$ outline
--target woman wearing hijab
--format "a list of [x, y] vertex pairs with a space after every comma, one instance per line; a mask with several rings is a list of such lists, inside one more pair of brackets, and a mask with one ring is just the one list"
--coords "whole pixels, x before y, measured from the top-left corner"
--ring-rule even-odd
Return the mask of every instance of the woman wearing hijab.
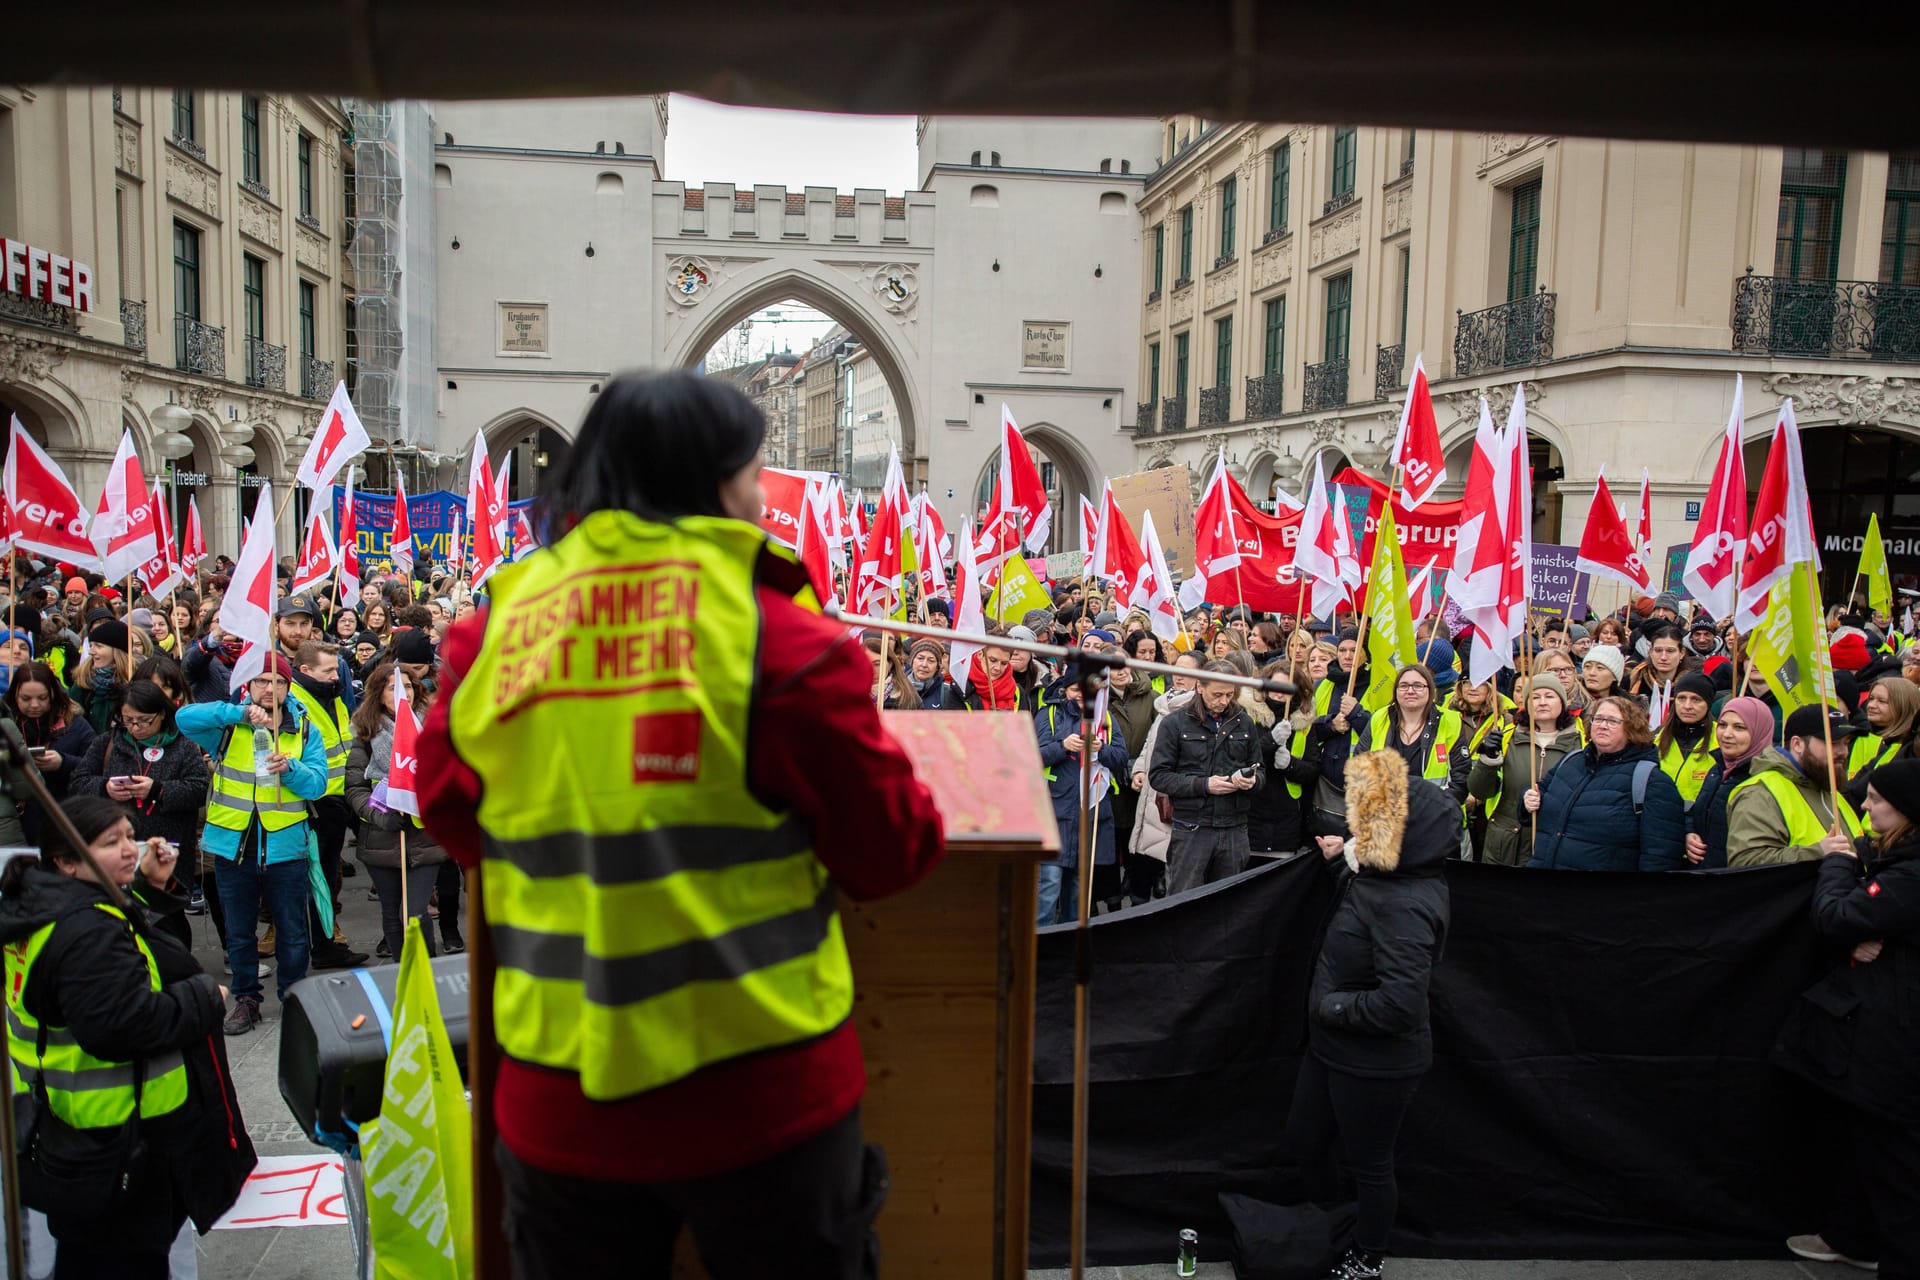
[[1912, 1015], [1920, 993], [1920, 808], [1920, 761], [1901, 758], [1876, 769], [1865, 795], [1871, 833], [1822, 859], [1813, 893], [1814, 928], [1832, 947], [1833, 969], [1800, 1000], [1783, 1030], [1774, 1060], [1839, 1099], [1852, 1159], [1839, 1163], [1827, 1220], [1817, 1235], [1792, 1236], [1786, 1245], [1796, 1256], [1822, 1262], [1841, 1262], [1895, 1280], [1920, 1278], [1920, 1112], [1920, 1020]]
[[1656, 736], [1655, 749], [1659, 754], [1661, 770], [1674, 782], [1684, 804], [1691, 806], [1700, 793], [1704, 779], [1714, 763], [1713, 754], [1718, 745], [1711, 708], [1715, 692], [1711, 679], [1698, 672], [1687, 672], [1673, 681], [1668, 713]]
[[1773, 712], [1757, 698], [1742, 695], [1726, 702], [1716, 724], [1717, 749], [1712, 753], [1715, 761], [1702, 780], [1701, 788], [1688, 813], [1689, 832], [1686, 838], [1686, 863], [1689, 868], [1714, 869], [1727, 867], [1728, 816], [1726, 803], [1734, 788], [1750, 776], [1752, 762], [1772, 745], [1775, 730]]

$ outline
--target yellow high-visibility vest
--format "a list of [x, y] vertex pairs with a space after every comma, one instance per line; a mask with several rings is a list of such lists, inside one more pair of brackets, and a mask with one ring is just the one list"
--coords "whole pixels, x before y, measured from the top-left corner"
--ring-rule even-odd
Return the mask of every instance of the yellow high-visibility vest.
[[[1736, 785], [1728, 795], [1727, 802], [1730, 806], [1743, 791], [1758, 784], [1769, 793], [1777, 805], [1788, 827], [1788, 840], [1795, 846], [1817, 846], [1829, 832], [1829, 824], [1822, 819], [1801, 790], [1779, 772], [1770, 771], [1753, 775]], [[1864, 825], [1847, 799], [1841, 795], [1838, 799], [1841, 819], [1847, 832], [1856, 837], [1864, 834]]]
[[1661, 755], [1660, 763], [1662, 770], [1675, 784], [1684, 802], [1690, 805], [1698, 798], [1707, 775], [1716, 764], [1712, 753], [1718, 748], [1717, 727], [1710, 725], [1706, 736], [1689, 752], [1676, 741], [1670, 741]]
[[352, 737], [348, 714], [343, 700], [335, 696], [330, 707], [324, 706], [318, 699], [295, 681], [291, 686], [291, 695], [300, 701], [310, 720], [321, 734], [327, 757], [328, 783], [325, 795], [344, 795], [346, 764]]
[[819, 1037], [842, 1025], [853, 1009], [853, 980], [832, 880], [811, 849], [809, 832], [789, 813], [769, 808], [747, 783], [748, 726], [762, 622], [755, 594], [755, 558], [775, 551], [757, 526], [724, 518], [688, 517], [667, 525], [609, 509], [589, 515], [556, 544], [496, 573], [481, 653], [451, 699], [450, 730], [455, 751], [482, 779], [484, 905], [496, 952], [495, 1021], [501, 1050], [517, 1060], [576, 1075], [586, 1097], [607, 1102], [659, 1089], [713, 1064]]

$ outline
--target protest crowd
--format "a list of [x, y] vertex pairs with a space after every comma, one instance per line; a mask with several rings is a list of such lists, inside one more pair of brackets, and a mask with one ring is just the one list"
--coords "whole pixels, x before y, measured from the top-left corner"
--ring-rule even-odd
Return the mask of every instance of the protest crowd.
[[[1082, 512], [1082, 574], [1048, 582], [1029, 559], [1052, 535], [1038, 476], [1009, 414], [994, 503], [950, 538], [924, 495], [907, 494], [897, 455], [873, 507], [816, 478], [802, 478], [789, 546], [817, 595], [864, 619], [874, 703], [888, 712], [1012, 712], [1031, 721], [1061, 849], [1040, 871], [1038, 924], [1147, 909], [1276, 859], [1321, 855], [1344, 888], [1314, 979], [1314, 1033], [1286, 1136], [1305, 1155], [1339, 1142], [1361, 1193], [1358, 1231], [1335, 1276], [1378, 1277], [1394, 1216], [1394, 1134], [1431, 1059], [1425, 984], [1447, 937], [1446, 861], [1531, 871], [1703, 873], [1792, 862], [1822, 863], [1811, 912], [1850, 978], [1860, 1024], [1853, 1051], [1886, 1079], [1919, 1084], [1920, 1036], [1910, 1017], [1920, 973], [1920, 663], [1911, 610], [1871, 563], [1843, 605], [1821, 608], [1789, 403], [1750, 519], [1735, 414], [1681, 592], [1654, 584], [1644, 488], [1638, 529], [1599, 486], [1580, 567], [1620, 585], [1614, 597], [1536, 608], [1526, 551], [1532, 507], [1522, 400], [1504, 433], [1483, 416], [1465, 502], [1485, 516], [1412, 577], [1394, 528], [1446, 478], [1418, 366], [1388, 482], [1363, 512], [1322, 476], [1278, 531], [1220, 466], [1198, 508], [1195, 567], [1176, 580], [1148, 513], [1137, 535], [1109, 492]], [[330, 415], [301, 473], [316, 497], [298, 555], [277, 556], [266, 489], [237, 559], [207, 556], [194, 518], [177, 546], [161, 496], [125, 445], [87, 538], [56, 514], [86, 510], [44, 454], [36, 500], [57, 515], [32, 529], [14, 523], [0, 687], [39, 774], [101, 863], [129, 884], [149, 927], [131, 928], [35, 800], [0, 804], [0, 844], [38, 847], [0, 880], [14, 1076], [69, 1127], [139, 1118], [149, 1128], [146, 1213], [104, 1220], [75, 1198], [49, 1214], [63, 1275], [162, 1275], [184, 1219], [205, 1231], [231, 1201], [253, 1158], [226, 1073], [223, 1039], [257, 1027], [270, 977], [281, 997], [310, 972], [398, 961], [410, 915], [434, 953], [463, 951], [460, 864], [422, 824], [411, 769], [417, 717], [435, 705], [450, 629], [485, 608], [488, 575], [536, 549], [477, 448], [466, 547], [447, 566], [415, 561], [401, 498], [386, 565], [360, 565], [354, 529], [330, 527], [332, 479], [356, 450], [351, 407]], [[1880, 1262], [1882, 1275], [1920, 1276], [1920, 1122], [1913, 1098], [1876, 1095], [1864, 1066], [1842, 1098], [1858, 1130], [1855, 1213], [1791, 1241], [1801, 1257]], [[1293, 553], [1286, 582], [1249, 582], [1241, 530], [1262, 520]], [[1020, 647], [1037, 642], [1173, 665], [1180, 674], [1085, 668]], [[381, 936], [349, 939], [336, 922], [344, 894], [378, 897]], [[188, 952], [198, 929], [219, 937], [226, 971], [203, 975]], [[1230, 673], [1276, 680], [1264, 692], [1208, 679]], [[950, 632], [951, 640], [892, 630], [890, 617]], [[74, 1071], [135, 1063], [83, 1086]]]

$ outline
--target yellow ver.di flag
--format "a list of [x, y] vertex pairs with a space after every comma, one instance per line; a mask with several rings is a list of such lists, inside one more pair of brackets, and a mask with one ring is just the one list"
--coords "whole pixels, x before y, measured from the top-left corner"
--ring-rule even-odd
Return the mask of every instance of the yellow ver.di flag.
[[1390, 501], [1383, 505], [1375, 536], [1374, 552], [1368, 578], [1365, 608], [1370, 619], [1366, 643], [1371, 682], [1361, 704], [1372, 712], [1391, 704], [1396, 682], [1393, 673], [1418, 661], [1409, 607], [1408, 582]]
[[1052, 597], [1041, 583], [1023, 556], [1016, 554], [1008, 558], [999, 581], [989, 599], [986, 611], [988, 616], [1003, 622], [1010, 618], [1017, 625], [1026, 612], [1037, 609], [1052, 611]]
[[471, 1116], [438, 1001], [432, 969], [417, 917], [408, 919], [393, 1010], [393, 1037], [386, 1066], [380, 1117], [362, 1126], [369, 1233], [375, 1256], [375, 1276], [381, 1280], [470, 1280], [473, 1272]]
[[1786, 580], [1775, 584], [1770, 594], [1768, 610], [1750, 642], [1750, 654], [1766, 676], [1774, 696], [1787, 712], [1806, 706], [1820, 706], [1823, 700], [1830, 705], [1835, 701], [1831, 655], [1826, 643], [1823, 608], [1810, 563], [1796, 564]]
[[1870, 606], [1876, 613], [1892, 616], [1892, 589], [1883, 538], [1877, 522], [1877, 512], [1870, 515], [1859, 566], [1859, 574], [1865, 579]]

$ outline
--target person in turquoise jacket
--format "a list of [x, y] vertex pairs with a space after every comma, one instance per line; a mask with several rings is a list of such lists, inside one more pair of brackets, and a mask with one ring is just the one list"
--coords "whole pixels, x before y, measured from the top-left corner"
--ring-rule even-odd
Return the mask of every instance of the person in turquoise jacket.
[[[308, 925], [310, 825], [308, 803], [324, 795], [329, 775], [324, 739], [289, 695], [291, 668], [284, 655], [271, 651], [248, 685], [245, 703], [201, 702], [179, 709], [177, 728], [211, 754], [214, 763], [202, 848], [215, 856], [216, 885], [227, 920], [226, 946], [234, 1005], [223, 1026], [228, 1035], [246, 1034], [260, 1021], [261, 987], [255, 925], [263, 898], [275, 927], [278, 992], [281, 997], [307, 974], [310, 945]], [[257, 743], [257, 730], [268, 731]]]

